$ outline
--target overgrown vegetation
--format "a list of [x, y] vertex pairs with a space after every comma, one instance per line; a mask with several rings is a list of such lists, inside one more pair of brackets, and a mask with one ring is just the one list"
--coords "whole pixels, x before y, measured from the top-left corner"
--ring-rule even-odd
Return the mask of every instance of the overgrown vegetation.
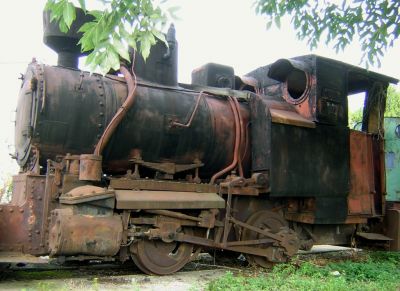
[[400, 7], [400, 2], [396, 0], [352, 0], [332, 1], [302, 0], [279, 1], [273, 0], [256, 0], [255, 3], [257, 13], [266, 16], [268, 27], [275, 23], [279, 28], [282, 17], [289, 16], [291, 20], [293, 28], [297, 32], [297, 37], [301, 40], [306, 40], [311, 49], [315, 48], [322, 42], [333, 45], [337, 52], [354, 43], [354, 40], [359, 40], [363, 54], [361, 62], [367, 66], [377, 63], [380, 67], [380, 60], [384, 55], [388, 48], [392, 47], [399, 37], [400, 31], [400, 25], [398, 12]]
[[0, 204], [7, 203], [8, 203], [11, 201], [12, 191], [13, 190], [12, 177], [11, 175], [5, 175], [4, 177], [0, 177]]
[[277, 265], [269, 272], [254, 272], [250, 274], [234, 274], [229, 272], [223, 277], [211, 282], [208, 286], [208, 290], [314, 290], [400, 290], [400, 252], [375, 252], [367, 254], [361, 258], [350, 260], [331, 262], [312, 261], [300, 262], [294, 259], [291, 263]]
[[[388, 89], [387, 95], [387, 99], [385, 113], [385, 117], [399, 117], [400, 115], [400, 91], [396, 89], [397, 88], [393, 86], [389, 86]], [[349, 126], [352, 130], [356, 124], [362, 121], [363, 114], [362, 109], [363, 108], [361, 108], [357, 110], [352, 112], [349, 112]]]

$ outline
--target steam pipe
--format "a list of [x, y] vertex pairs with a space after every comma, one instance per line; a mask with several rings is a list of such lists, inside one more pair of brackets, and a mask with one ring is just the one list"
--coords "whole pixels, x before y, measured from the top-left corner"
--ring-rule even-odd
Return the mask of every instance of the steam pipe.
[[98, 142], [95, 149], [94, 154], [97, 155], [101, 155], [104, 149], [108, 143], [119, 124], [133, 104], [135, 99], [136, 81], [132, 75], [126, 67], [121, 65], [120, 70], [124, 77], [127, 83], [128, 89], [128, 95], [123, 104], [118, 110], [106, 128]]

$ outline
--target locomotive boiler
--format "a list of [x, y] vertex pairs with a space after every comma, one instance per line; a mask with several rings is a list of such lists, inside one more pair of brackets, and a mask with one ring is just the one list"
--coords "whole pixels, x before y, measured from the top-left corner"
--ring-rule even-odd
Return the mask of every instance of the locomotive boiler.
[[[279, 60], [238, 78], [230, 66], [209, 63], [193, 71], [191, 84], [178, 84], [177, 79], [177, 45], [173, 26], [167, 33], [168, 46], [157, 42], [146, 62], [137, 54], [131, 64], [123, 63], [120, 70], [103, 76], [81, 71], [76, 67], [79, 53], [77, 26], [86, 20], [78, 12], [78, 19], [68, 34], [61, 33], [56, 25], [44, 17], [44, 41], [59, 54], [58, 66], [48, 66], [32, 61], [24, 76], [18, 101], [15, 131], [16, 159], [22, 171], [13, 180], [12, 203], [0, 206], [0, 250], [38, 255], [50, 255], [61, 260], [117, 260], [122, 262], [132, 259], [143, 272], [151, 274], [168, 274], [179, 270], [202, 250], [224, 250], [218, 254], [235, 252], [244, 254], [249, 263], [267, 267], [274, 263], [285, 262], [300, 249], [309, 249], [315, 244], [348, 244], [357, 238], [388, 243], [393, 250], [399, 250], [400, 204], [396, 201], [386, 204], [383, 114], [388, 83], [397, 83], [396, 79], [333, 60], [313, 55]], [[361, 92], [366, 95], [361, 131], [349, 130], [347, 96]]]

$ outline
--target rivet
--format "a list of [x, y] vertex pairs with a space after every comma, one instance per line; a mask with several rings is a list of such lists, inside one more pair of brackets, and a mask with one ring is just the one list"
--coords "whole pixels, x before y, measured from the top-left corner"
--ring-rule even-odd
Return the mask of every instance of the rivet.
[[24, 209], [22, 209], [18, 210], [22, 213], [24, 212]]
[[30, 199], [34, 199], [34, 196], [32, 195], [30, 195]]
[[14, 211], [11, 207], [9, 211], [10, 213], [14, 213], [12, 212]]
[[35, 231], [36, 234], [40, 234], [40, 231], [38, 230]]
[[102, 128], [102, 124], [98, 124], [98, 127], [101, 128]]
[[102, 116], [105, 114], [102, 112], [100, 112], [99, 115]]
[[4, 209], [0, 208], [0, 212], [4, 211], [2, 210]]
[[40, 247], [44, 247], [44, 244], [40, 244]]
[[99, 105], [102, 106], [104, 105], [103, 102], [99, 102]]

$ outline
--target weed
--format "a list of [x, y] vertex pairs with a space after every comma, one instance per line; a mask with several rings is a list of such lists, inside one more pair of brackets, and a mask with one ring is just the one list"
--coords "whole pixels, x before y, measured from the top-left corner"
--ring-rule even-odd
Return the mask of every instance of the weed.
[[290, 263], [276, 265], [271, 272], [267, 273], [259, 272], [257, 276], [251, 276], [235, 275], [229, 272], [222, 277], [212, 282], [208, 285], [208, 290], [313, 290], [399, 290], [400, 286], [400, 272], [398, 272], [400, 265], [400, 253], [378, 252], [374, 252], [366, 255], [362, 260], [359, 259], [342, 261], [336, 260], [330, 263], [325, 261], [322, 266], [317, 264], [313, 261], [300, 262], [296, 260]]

